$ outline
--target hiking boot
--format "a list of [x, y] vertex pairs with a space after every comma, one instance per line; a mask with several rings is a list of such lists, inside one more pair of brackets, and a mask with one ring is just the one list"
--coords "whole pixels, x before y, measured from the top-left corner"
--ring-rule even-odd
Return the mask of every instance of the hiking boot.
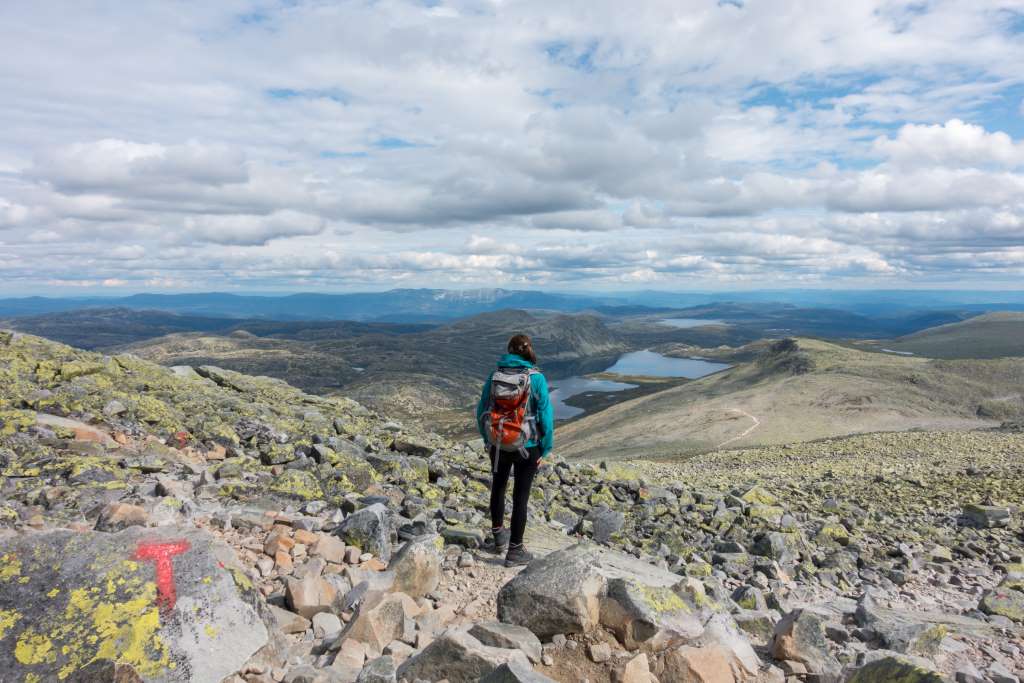
[[492, 532], [491, 536], [487, 538], [484, 545], [484, 549], [495, 554], [502, 554], [506, 552], [508, 548], [510, 537], [510, 530], [502, 528], [496, 532]]
[[504, 564], [505, 567], [524, 566], [528, 564], [534, 559], [533, 555], [529, 553], [524, 544], [510, 546]]

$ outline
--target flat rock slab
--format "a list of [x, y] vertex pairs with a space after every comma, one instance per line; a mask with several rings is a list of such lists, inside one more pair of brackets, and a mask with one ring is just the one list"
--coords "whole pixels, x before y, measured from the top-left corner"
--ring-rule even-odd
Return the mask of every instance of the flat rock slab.
[[130, 668], [144, 681], [219, 681], [239, 668], [270, 639], [257, 593], [242, 571], [232, 550], [204, 531], [192, 528], [145, 529], [134, 527], [117, 533], [57, 531], [6, 535], [0, 538], [0, 663], [0, 681], [25, 681], [76, 680], [75, 674], [101, 666], [117, 665], [120, 670]]
[[68, 430], [74, 433], [76, 441], [95, 441], [110, 449], [118, 446], [117, 442], [102, 428], [69, 418], [43, 413], [37, 413], [35, 417], [36, 424], [54, 429]]

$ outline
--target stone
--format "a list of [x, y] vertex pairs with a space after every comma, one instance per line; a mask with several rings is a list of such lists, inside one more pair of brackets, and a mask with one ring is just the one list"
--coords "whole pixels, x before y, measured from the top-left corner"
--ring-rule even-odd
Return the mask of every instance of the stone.
[[103, 414], [109, 417], [115, 417], [127, 411], [127, 406], [122, 402], [118, 400], [111, 400], [104, 405]]
[[1002, 616], [1019, 623], [1024, 623], [1024, 592], [1006, 587], [1002, 584], [984, 594], [979, 604], [979, 609], [986, 614]]
[[274, 619], [278, 629], [282, 632], [287, 634], [304, 633], [311, 625], [310, 620], [294, 612], [272, 605], [268, 605], [269, 610]]
[[101, 658], [130, 665], [142, 679], [157, 681], [221, 680], [235, 672], [257, 651], [269, 643], [274, 623], [261, 598], [230, 548], [205, 531], [189, 527], [142, 528], [132, 527], [116, 533], [56, 531], [9, 535], [0, 539], [0, 622], [4, 623], [4, 637], [0, 639], [0, 660], [8, 680], [79, 680], [77, 673], [94, 659]]
[[683, 645], [668, 652], [664, 658], [664, 672], [660, 679], [682, 683], [730, 683], [737, 680], [734, 676], [730, 663], [730, 654], [722, 647], [695, 647]]
[[611, 646], [606, 642], [599, 642], [589, 644], [588, 653], [590, 658], [593, 662], [601, 664], [608, 661], [611, 657]]
[[303, 578], [292, 578], [287, 580], [285, 597], [290, 608], [297, 613], [311, 620], [318, 613], [330, 611], [337, 593], [335, 587], [328, 581], [320, 576], [318, 572], [307, 572]]
[[449, 629], [436, 638], [420, 652], [411, 657], [398, 668], [397, 677], [411, 680], [422, 679], [428, 681], [439, 681], [446, 678], [450, 683], [474, 683], [504, 664], [517, 665], [526, 671], [531, 669], [528, 658], [518, 649], [505, 649], [486, 646], [464, 631]]
[[314, 631], [314, 636], [318, 638], [329, 639], [338, 634], [342, 631], [342, 623], [338, 616], [330, 612], [324, 612], [316, 613], [312, 619], [312, 624]]
[[441, 530], [441, 534], [445, 542], [450, 545], [456, 545], [471, 549], [481, 548], [484, 543], [484, 536], [482, 531], [478, 529], [462, 526], [448, 526]]
[[434, 452], [435, 448], [427, 442], [418, 438], [406, 435], [394, 438], [393, 446], [394, 450], [409, 455], [423, 457], [428, 457]]
[[541, 639], [547, 639], [557, 634], [590, 633], [603, 624], [615, 631], [620, 638], [637, 643], [653, 640], [656, 636], [664, 638], [697, 636], [702, 628], [695, 609], [674, 588], [685, 584], [685, 579], [621, 553], [591, 544], [578, 544], [554, 552], [530, 564], [499, 591], [497, 608], [499, 621], [525, 626]]
[[482, 622], [472, 626], [468, 633], [485, 645], [510, 649], [516, 648], [522, 651], [533, 664], [541, 663], [542, 647], [540, 640], [528, 629], [521, 626], [496, 622]]
[[483, 677], [479, 679], [479, 683], [555, 683], [554, 680], [527, 667], [519, 663], [504, 663]]
[[825, 631], [824, 623], [821, 617], [805, 609], [796, 609], [784, 616], [776, 626], [771, 649], [772, 656], [777, 660], [790, 660], [803, 663], [811, 674], [831, 674], [837, 672], [840, 667], [839, 663], [829, 651]]
[[724, 613], [716, 613], [705, 623], [704, 632], [689, 644], [707, 648], [716, 648], [725, 656], [730, 669], [737, 680], [743, 680], [754, 677], [757, 673], [761, 663], [748, 638], [743, 634], [730, 616]]
[[391, 557], [390, 528], [389, 512], [382, 503], [376, 503], [353, 513], [346, 518], [337, 529], [336, 533], [347, 545], [356, 546], [364, 552], [369, 552], [387, 563]]
[[312, 549], [311, 555], [321, 557], [327, 562], [335, 564], [342, 564], [344, 560], [345, 544], [341, 539], [329, 534], [323, 533], [317, 534], [317, 540]]
[[386, 646], [403, 635], [405, 620], [413, 618], [418, 614], [419, 608], [409, 596], [402, 593], [392, 593], [388, 594], [372, 593], [365, 597], [356, 615], [349, 623], [343, 635], [346, 639], [350, 638], [355, 639], [364, 644], [369, 652], [377, 655], [381, 654]]
[[846, 679], [847, 683], [889, 683], [895, 681], [902, 683], [947, 683], [947, 679], [922, 662], [919, 658], [912, 658], [900, 655], [894, 652], [886, 652], [874, 651], [872, 660], [859, 667]]
[[402, 592], [413, 598], [423, 597], [435, 591], [440, 581], [442, 540], [437, 534], [429, 534], [414, 538], [405, 543], [391, 560], [388, 570], [390, 577], [390, 590]]
[[384, 655], [368, 662], [359, 674], [356, 683], [396, 683], [396, 668], [394, 659], [388, 655]]
[[963, 518], [970, 525], [982, 528], [990, 528], [1003, 527], [1008, 525], [1010, 520], [1010, 509], [1005, 507], [975, 504], [967, 504], [963, 510]]
[[149, 516], [145, 509], [139, 506], [121, 502], [112, 502], [102, 507], [94, 528], [98, 531], [110, 532], [119, 531], [131, 526], [146, 526]]
[[612, 510], [604, 506], [599, 506], [592, 509], [585, 515], [584, 520], [592, 524], [593, 533], [592, 534], [593, 540], [599, 543], [608, 543], [612, 540], [612, 536], [620, 531], [623, 527], [626, 519], [622, 513]]
[[648, 658], [646, 653], [639, 653], [628, 661], [618, 676], [618, 683], [652, 683], [652, 676], [650, 669]]

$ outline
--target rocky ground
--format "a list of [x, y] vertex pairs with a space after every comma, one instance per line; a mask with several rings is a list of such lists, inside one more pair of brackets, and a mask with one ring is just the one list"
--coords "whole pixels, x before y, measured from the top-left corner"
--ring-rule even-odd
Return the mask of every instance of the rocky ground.
[[537, 477], [528, 544], [542, 557], [524, 569], [507, 569], [482, 549], [488, 469], [479, 449], [391, 422], [346, 399], [312, 397], [277, 381], [207, 367], [166, 369], [128, 356], [103, 357], [32, 337], [0, 334], [0, 681], [361, 681], [575, 681], [635, 683], [682, 681], [1018, 681], [1024, 666], [1024, 544], [1020, 508], [1024, 491], [1024, 438], [1019, 430], [862, 436], [811, 444], [709, 454], [687, 462], [616, 465], [551, 463]]

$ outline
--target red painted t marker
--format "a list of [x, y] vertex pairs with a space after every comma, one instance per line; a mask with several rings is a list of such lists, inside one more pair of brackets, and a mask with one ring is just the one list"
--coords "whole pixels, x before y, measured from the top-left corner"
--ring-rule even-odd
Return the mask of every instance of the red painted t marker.
[[154, 561], [155, 565], [157, 592], [157, 602], [161, 609], [167, 611], [172, 610], [176, 602], [176, 589], [172, 559], [173, 556], [186, 552], [190, 547], [190, 543], [186, 540], [167, 542], [140, 542], [133, 559]]

